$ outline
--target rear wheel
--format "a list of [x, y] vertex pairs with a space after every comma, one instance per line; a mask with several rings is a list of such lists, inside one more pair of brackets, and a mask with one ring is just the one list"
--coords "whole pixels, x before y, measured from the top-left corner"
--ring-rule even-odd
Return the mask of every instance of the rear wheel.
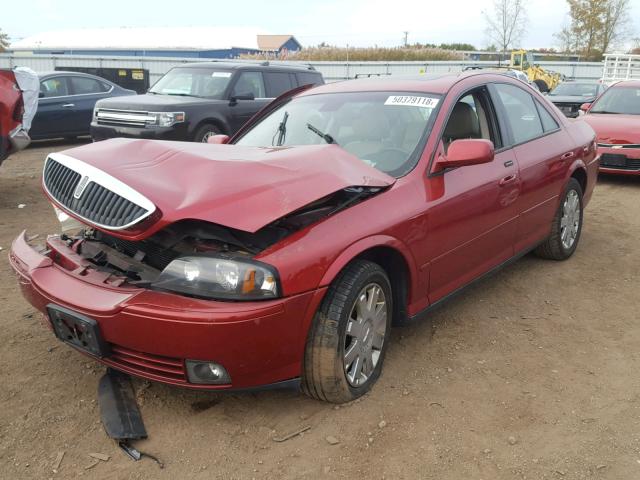
[[537, 85], [540, 92], [545, 93], [549, 92], [550, 90], [549, 86], [548, 86], [547, 82], [541, 79], [537, 79], [532, 81]]
[[381, 372], [387, 346], [393, 312], [391, 285], [385, 272], [378, 264], [358, 259], [347, 266], [330, 287], [314, 319], [306, 342], [302, 382], [303, 391], [308, 395], [317, 399], [337, 403], [343, 403], [356, 399], [368, 391], [377, 380]]
[[211, 124], [205, 124], [200, 127], [196, 132], [194, 136], [194, 142], [207, 143], [208, 139], [213, 136], [221, 133], [220, 129], [216, 126]]
[[583, 193], [580, 184], [575, 178], [571, 178], [566, 187], [559, 207], [553, 220], [551, 235], [534, 252], [541, 257], [556, 260], [564, 260], [570, 257], [576, 249], [580, 238], [582, 228], [583, 216]]

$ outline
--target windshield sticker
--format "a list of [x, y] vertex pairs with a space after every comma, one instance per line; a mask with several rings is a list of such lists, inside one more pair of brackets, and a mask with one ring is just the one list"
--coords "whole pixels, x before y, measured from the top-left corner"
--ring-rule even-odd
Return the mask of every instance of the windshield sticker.
[[383, 105], [389, 105], [412, 106], [417, 107], [428, 108], [432, 109], [436, 107], [439, 102], [439, 99], [429, 97], [417, 96], [413, 96], [395, 95], [393, 96], [389, 96]]
[[229, 72], [217, 71], [211, 74], [212, 77], [228, 78], [231, 77], [232, 73], [233, 72]]

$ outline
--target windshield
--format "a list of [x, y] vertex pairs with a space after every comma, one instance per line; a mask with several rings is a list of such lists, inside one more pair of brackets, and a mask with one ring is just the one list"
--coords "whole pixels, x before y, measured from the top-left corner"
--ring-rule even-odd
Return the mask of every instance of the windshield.
[[549, 95], [554, 96], [572, 96], [593, 97], [597, 96], [598, 84], [590, 83], [578, 83], [566, 82], [558, 85]]
[[599, 99], [590, 110], [589, 113], [600, 113], [629, 114], [640, 115], [640, 88], [636, 87], [610, 87]]
[[165, 95], [188, 96], [217, 99], [221, 99], [231, 79], [232, 72], [215, 69], [203, 68], [183, 68], [179, 67], [171, 70], [156, 82], [148, 92]]
[[373, 92], [319, 94], [294, 98], [265, 117], [237, 141], [238, 145], [263, 147], [326, 144], [335, 143], [364, 162], [386, 173], [398, 177], [407, 173], [416, 165], [418, 154], [414, 155], [421, 140], [430, 129], [439, 100], [437, 95], [417, 93]]

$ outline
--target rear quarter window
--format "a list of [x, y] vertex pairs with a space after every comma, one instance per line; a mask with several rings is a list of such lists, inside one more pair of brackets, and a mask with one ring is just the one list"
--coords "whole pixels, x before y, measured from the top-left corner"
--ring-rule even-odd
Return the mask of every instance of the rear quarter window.
[[322, 76], [318, 73], [314, 73], [303, 72], [299, 73], [295, 73], [297, 77], [299, 86], [306, 85], [320, 85], [324, 83]]

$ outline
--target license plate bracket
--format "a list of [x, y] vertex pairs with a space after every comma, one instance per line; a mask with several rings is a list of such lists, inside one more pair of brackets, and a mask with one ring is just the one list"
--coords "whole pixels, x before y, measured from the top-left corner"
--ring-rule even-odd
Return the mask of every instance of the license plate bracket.
[[103, 339], [98, 324], [95, 320], [58, 305], [49, 304], [47, 307], [48, 314], [54, 330], [56, 337], [60, 340], [70, 345], [91, 355], [101, 358], [106, 356], [110, 353], [108, 345]]

